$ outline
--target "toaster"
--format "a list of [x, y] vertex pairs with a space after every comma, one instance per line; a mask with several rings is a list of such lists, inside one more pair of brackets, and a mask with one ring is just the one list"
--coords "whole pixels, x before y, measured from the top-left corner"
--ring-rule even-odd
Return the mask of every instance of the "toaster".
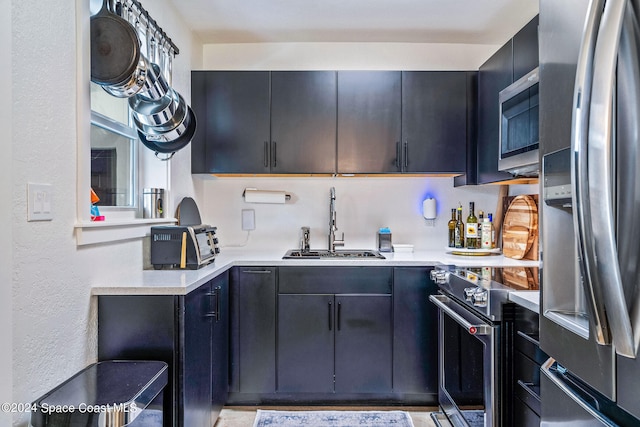
[[151, 227], [151, 243], [150, 247], [151, 257], [151, 263], [155, 269], [171, 268], [188, 269], [198, 269], [214, 261], [216, 255], [220, 252], [216, 235], [216, 227], [204, 225], [196, 226], [157, 226]]

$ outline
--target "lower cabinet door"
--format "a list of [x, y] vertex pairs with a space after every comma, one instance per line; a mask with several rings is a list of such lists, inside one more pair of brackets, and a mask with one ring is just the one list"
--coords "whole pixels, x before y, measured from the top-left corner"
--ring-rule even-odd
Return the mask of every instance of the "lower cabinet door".
[[238, 366], [238, 391], [245, 393], [273, 393], [276, 389], [276, 378], [275, 374], [276, 360], [275, 354], [276, 340], [276, 270], [272, 268], [253, 267], [249, 268], [242, 267], [239, 272], [239, 282], [237, 288], [237, 317], [233, 325], [238, 328], [237, 339], [233, 345], [237, 348], [231, 358]]
[[214, 424], [222, 408], [227, 401], [229, 389], [229, 285], [228, 272], [212, 280], [212, 289], [215, 305], [212, 309], [216, 314], [212, 321], [212, 404], [214, 420]]
[[278, 392], [333, 392], [334, 351], [335, 307], [334, 296], [322, 294], [279, 294], [278, 299], [278, 305], [277, 386]]
[[184, 320], [184, 356], [183, 373], [184, 381], [183, 400], [184, 414], [183, 425], [191, 427], [210, 427], [212, 423], [212, 319], [208, 314], [211, 312], [211, 284], [207, 283], [186, 295], [185, 299]]
[[390, 392], [392, 388], [392, 300], [391, 295], [381, 295], [356, 294], [352, 295], [335, 295], [336, 313], [335, 338], [335, 393], [378, 393]]

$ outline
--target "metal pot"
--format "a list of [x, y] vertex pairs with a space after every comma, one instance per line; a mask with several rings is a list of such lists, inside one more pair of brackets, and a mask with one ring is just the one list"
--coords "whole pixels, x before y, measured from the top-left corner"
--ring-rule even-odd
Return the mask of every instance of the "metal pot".
[[191, 140], [195, 134], [196, 128], [197, 127], [195, 114], [189, 109], [189, 123], [182, 134], [172, 141], [168, 142], [158, 142], [147, 139], [146, 135], [140, 131], [138, 131], [138, 135], [141, 142], [149, 149], [155, 152], [157, 157], [159, 153], [171, 155], [161, 160], [169, 160], [175, 152], [185, 147]]
[[164, 77], [162, 72], [160, 66], [153, 62], [149, 62], [150, 65], [150, 69], [147, 75], [144, 88], [139, 92], [138, 96], [146, 98], [149, 100], [158, 100], [165, 96], [171, 89], [171, 88]]
[[173, 89], [169, 89], [165, 96], [157, 100], [151, 100], [139, 94], [137, 94], [129, 98], [129, 105], [133, 113], [136, 126], [141, 129], [141, 126], [163, 126], [174, 117], [176, 111], [180, 105], [180, 101], [179, 97]]
[[192, 110], [188, 107], [187, 113], [181, 123], [173, 129], [169, 131], [157, 135], [151, 134], [146, 134], [148, 140], [153, 141], [158, 145], [163, 145], [172, 143], [180, 138], [184, 134], [188, 133], [193, 123], [195, 123], [195, 115]]
[[103, 0], [103, 5], [99, 12], [90, 18], [91, 48], [91, 81], [101, 85], [121, 85], [132, 80], [131, 77], [139, 66], [140, 58], [140, 41], [134, 28], [124, 19], [108, 10], [112, 0]]
[[184, 132], [184, 130], [188, 125], [188, 117], [190, 113], [190, 109], [181, 95], [174, 91], [174, 92], [178, 98], [178, 104], [172, 117], [163, 124], [156, 126], [142, 124], [134, 115], [133, 120], [136, 127], [146, 135], [149, 140], [160, 141], [171, 141]]

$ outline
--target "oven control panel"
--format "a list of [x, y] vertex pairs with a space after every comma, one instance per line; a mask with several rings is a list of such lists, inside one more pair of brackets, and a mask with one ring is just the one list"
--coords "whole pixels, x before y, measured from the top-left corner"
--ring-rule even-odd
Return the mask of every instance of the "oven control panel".
[[493, 321], [500, 321], [502, 314], [502, 304], [507, 301], [510, 288], [494, 280], [495, 268], [490, 267], [482, 268], [467, 268], [441, 265], [430, 272], [431, 279], [436, 283], [443, 294], [454, 298], [469, 309]]

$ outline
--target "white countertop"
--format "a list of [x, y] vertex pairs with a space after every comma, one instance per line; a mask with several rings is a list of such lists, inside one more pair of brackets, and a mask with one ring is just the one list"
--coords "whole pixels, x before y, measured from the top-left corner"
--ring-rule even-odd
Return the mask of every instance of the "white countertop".
[[534, 312], [539, 314], [540, 296], [540, 291], [514, 291], [509, 293], [509, 300]]
[[539, 261], [524, 261], [507, 258], [501, 255], [479, 256], [461, 256], [449, 254], [442, 251], [425, 251], [409, 253], [383, 253], [385, 259], [328, 260], [324, 259], [283, 260], [284, 251], [274, 252], [244, 250], [240, 249], [225, 249], [216, 258], [212, 264], [197, 270], [141, 270], [137, 273], [121, 276], [105, 277], [104, 282], [92, 286], [92, 295], [184, 295], [234, 266], [399, 266], [429, 266], [439, 264], [451, 264], [463, 267], [539, 266]]

